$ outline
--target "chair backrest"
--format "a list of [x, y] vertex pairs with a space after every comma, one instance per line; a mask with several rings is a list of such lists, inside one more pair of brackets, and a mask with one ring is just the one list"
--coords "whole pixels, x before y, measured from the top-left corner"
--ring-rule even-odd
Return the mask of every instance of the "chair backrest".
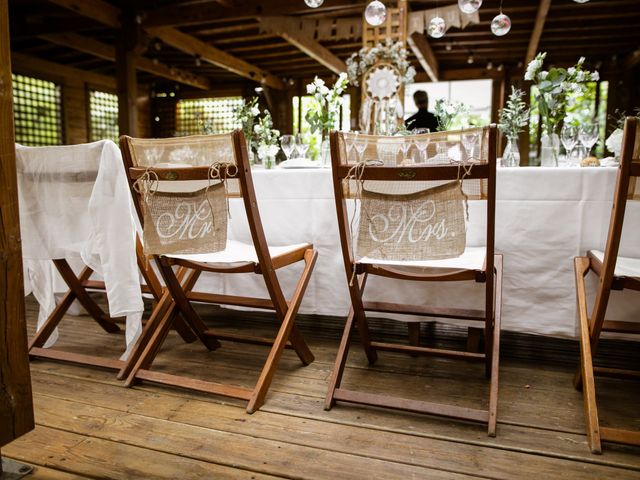
[[600, 277], [600, 289], [610, 290], [612, 283], [616, 265], [622, 232], [627, 202], [631, 200], [640, 200], [640, 182], [638, 178], [640, 174], [640, 121], [635, 117], [628, 117], [625, 122], [620, 161], [616, 183], [613, 204], [604, 256], [602, 271]]
[[[391, 137], [335, 132], [331, 136], [331, 148], [334, 186], [340, 233], [345, 262], [352, 265], [361, 257], [376, 254], [395, 260], [405, 259], [422, 260], [446, 258], [460, 255], [469, 244], [485, 245], [487, 253], [486, 269], [488, 277], [493, 278], [493, 266], [495, 218], [496, 144], [496, 127], [492, 125], [487, 127], [427, 134]], [[480, 232], [474, 222], [464, 222], [470, 211], [487, 224], [485, 230]], [[351, 213], [346, 202], [350, 197], [355, 201]], [[474, 231], [467, 237], [467, 226]], [[472, 209], [469, 200], [475, 200]]]
[[[128, 178], [136, 208], [146, 236], [149, 228], [153, 229], [155, 225], [144, 225], [144, 191], [135, 183], [145, 176], [155, 193], [171, 193], [167, 201], [177, 204], [184, 200], [192, 199], [195, 193], [225, 184], [224, 195], [229, 196], [240, 196], [243, 201], [253, 241], [260, 264], [263, 268], [270, 267], [271, 263], [256, 201], [245, 137], [242, 131], [238, 130], [228, 134], [180, 137], [161, 139], [145, 139], [122, 136], [120, 142]], [[222, 211], [216, 206], [211, 206], [212, 216], [221, 214], [224, 219], [224, 235], [226, 240], [226, 206]], [[187, 248], [179, 253], [191, 253], [188, 248], [189, 237], [185, 244]], [[159, 251], [147, 253], [158, 254], [167, 252]], [[212, 235], [213, 231], [203, 232]], [[216, 236], [221, 232], [215, 231]]]

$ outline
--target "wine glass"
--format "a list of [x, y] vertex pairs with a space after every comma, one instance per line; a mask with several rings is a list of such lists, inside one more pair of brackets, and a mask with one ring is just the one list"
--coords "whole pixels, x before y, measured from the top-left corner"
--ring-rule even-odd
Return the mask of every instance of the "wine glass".
[[599, 132], [599, 127], [597, 123], [592, 123], [583, 124], [579, 133], [579, 138], [581, 142], [587, 149], [587, 156], [591, 156], [591, 150], [592, 148], [598, 140]]
[[467, 161], [474, 161], [474, 154], [475, 146], [478, 141], [478, 134], [475, 132], [471, 133], [464, 133], [462, 136], [462, 142], [464, 147], [467, 154]]
[[302, 159], [306, 158], [306, 154], [309, 148], [308, 138], [306, 134], [298, 133], [295, 138], [296, 142], [296, 150], [299, 154]]
[[[424, 157], [424, 163], [427, 163], [426, 152], [429, 143], [429, 139], [430, 138], [426, 137], [421, 139], [414, 139], [414, 143], [419, 153], [418, 163], [422, 163]], [[427, 128], [417, 128], [413, 130], [413, 133], [417, 135], [421, 135], [430, 133], [430, 130]]]
[[281, 148], [285, 155], [287, 160], [289, 160], [292, 153], [295, 148], [295, 137], [292, 135], [282, 135], [280, 141]]
[[354, 132], [354, 146], [356, 150], [358, 157], [358, 162], [362, 162], [362, 157], [366, 149], [367, 145], [367, 137], [363, 136], [358, 132]]
[[561, 131], [561, 141], [564, 147], [566, 152], [567, 160], [571, 161], [571, 155], [575, 146], [578, 141], [579, 133], [578, 127], [569, 124], [565, 124]]

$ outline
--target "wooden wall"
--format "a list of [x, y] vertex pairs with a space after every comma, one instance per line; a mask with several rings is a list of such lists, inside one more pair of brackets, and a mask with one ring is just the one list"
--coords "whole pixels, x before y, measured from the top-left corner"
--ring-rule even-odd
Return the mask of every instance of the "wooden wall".
[[0, 0], [0, 447], [21, 436], [34, 428], [34, 421], [29, 362], [27, 350], [27, 338], [24, 301], [22, 260], [19, 219], [13, 119], [8, 22], [8, 9], [7, 0]]
[[[89, 89], [95, 89], [115, 93], [115, 79], [107, 76], [84, 71], [21, 54], [15, 53], [12, 59], [12, 66], [13, 72], [47, 80], [60, 84], [62, 88], [63, 125], [64, 143], [68, 144], [87, 143], [90, 139], [88, 93]], [[139, 86], [138, 109], [139, 135], [146, 137], [151, 136], [151, 118], [149, 93], [147, 86]]]

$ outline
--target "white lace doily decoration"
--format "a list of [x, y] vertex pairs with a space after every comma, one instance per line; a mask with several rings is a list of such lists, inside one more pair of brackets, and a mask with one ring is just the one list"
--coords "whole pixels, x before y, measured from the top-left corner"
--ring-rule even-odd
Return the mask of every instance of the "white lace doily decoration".
[[396, 95], [400, 85], [400, 80], [397, 72], [392, 66], [379, 66], [374, 68], [366, 75], [366, 92], [368, 96], [374, 99], [387, 99]]

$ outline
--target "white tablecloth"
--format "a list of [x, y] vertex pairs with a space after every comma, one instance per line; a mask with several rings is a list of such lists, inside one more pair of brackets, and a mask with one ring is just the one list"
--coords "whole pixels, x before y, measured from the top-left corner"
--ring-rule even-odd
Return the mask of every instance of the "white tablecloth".
[[[499, 168], [498, 177], [496, 223], [496, 250], [504, 255], [503, 329], [529, 333], [576, 337], [576, 304], [572, 258], [591, 249], [603, 249], [605, 244], [617, 170], [613, 168], [532, 168]], [[349, 305], [346, 279], [339, 242], [330, 170], [287, 170], [253, 171], [259, 207], [267, 239], [273, 246], [311, 241], [319, 251], [319, 257], [300, 312], [345, 316]], [[460, 306], [483, 308], [483, 289], [471, 282], [438, 284], [410, 283], [370, 277], [365, 294], [368, 298], [376, 297], [382, 300], [444, 306], [454, 303]], [[259, 276], [246, 274], [221, 276], [208, 274], [202, 277], [196, 288], [224, 293], [267, 295]], [[640, 257], [640, 202], [629, 202], [620, 255]], [[640, 319], [640, 302], [633, 300], [633, 292], [615, 292], [610, 317], [621, 320]], [[233, 200], [231, 206], [230, 238], [248, 242], [252, 241], [240, 201]], [[301, 267], [291, 267], [277, 271], [286, 293], [291, 295]], [[591, 277], [589, 283], [593, 292], [595, 284]]]
[[[143, 307], [135, 250], [135, 226], [133, 221], [131, 197], [119, 149], [112, 141], [101, 141], [89, 144], [53, 147], [17, 147], [17, 161], [20, 217], [26, 294], [33, 292], [41, 307], [38, 322], [39, 328], [55, 307], [55, 293], [68, 290], [50, 260], [67, 258], [75, 269], [87, 264], [104, 279], [111, 317], [126, 316], [126, 341], [129, 348], [140, 333]], [[52, 336], [46, 346], [50, 346], [56, 339]]]

